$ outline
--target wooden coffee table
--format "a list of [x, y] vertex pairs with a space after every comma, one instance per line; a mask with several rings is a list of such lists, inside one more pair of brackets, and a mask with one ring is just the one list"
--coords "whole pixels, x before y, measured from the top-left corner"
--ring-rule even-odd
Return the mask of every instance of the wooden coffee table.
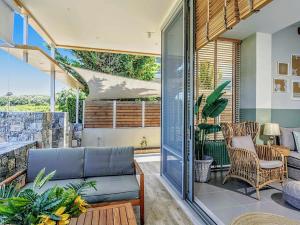
[[85, 213], [81, 214], [78, 218], [72, 218], [70, 221], [69, 225], [137, 225], [132, 205], [129, 203], [123, 203], [125, 204], [110, 205], [101, 207], [93, 208], [88, 209], [87, 213]]
[[286, 147], [279, 145], [272, 145], [273, 149], [274, 148], [284, 156], [284, 160], [285, 164], [284, 169], [285, 177], [288, 178], [288, 173], [287, 158], [290, 154], [290, 149]]

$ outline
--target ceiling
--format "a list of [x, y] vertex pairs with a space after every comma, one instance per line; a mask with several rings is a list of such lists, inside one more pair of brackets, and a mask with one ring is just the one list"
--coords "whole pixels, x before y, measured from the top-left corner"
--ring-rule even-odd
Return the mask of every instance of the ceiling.
[[239, 39], [241, 40], [256, 32], [274, 33], [295, 23], [300, 21], [300, 15], [299, 11], [300, 7], [300, 0], [273, 0], [271, 3], [264, 7], [257, 13], [251, 16], [237, 24], [233, 29], [228, 31], [222, 35], [223, 37]]
[[18, 0], [18, 2], [26, 8], [49, 35], [58, 47], [74, 47], [93, 48], [101, 50], [110, 50], [122, 52], [132, 52], [159, 55], [161, 51], [161, 35], [160, 31], [163, 23], [177, 3], [177, 0], [82, 0], [23, 0]]

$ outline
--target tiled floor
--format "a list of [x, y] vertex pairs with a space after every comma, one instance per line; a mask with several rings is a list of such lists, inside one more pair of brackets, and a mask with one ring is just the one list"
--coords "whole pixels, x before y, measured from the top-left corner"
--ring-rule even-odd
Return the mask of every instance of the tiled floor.
[[255, 189], [244, 182], [234, 179], [228, 180], [226, 184], [222, 184], [223, 177], [225, 176], [225, 172], [214, 172], [209, 183], [195, 183], [195, 197], [200, 201], [214, 214], [225, 224], [230, 224], [234, 218], [248, 212], [265, 212], [285, 216], [291, 219], [298, 220], [300, 225], [300, 211], [288, 205], [282, 198], [281, 185], [279, 184], [274, 184], [260, 191], [261, 197], [260, 202], [256, 198], [256, 194]]

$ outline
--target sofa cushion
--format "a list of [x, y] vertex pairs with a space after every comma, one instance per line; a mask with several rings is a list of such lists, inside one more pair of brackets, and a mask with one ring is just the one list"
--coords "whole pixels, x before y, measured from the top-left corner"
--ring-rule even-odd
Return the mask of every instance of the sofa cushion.
[[300, 152], [300, 132], [294, 131], [293, 130], [293, 135], [295, 143], [297, 153], [298, 152]]
[[[42, 193], [51, 188], [55, 186], [64, 187], [65, 187], [69, 184], [78, 184], [84, 181], [83, 179], [68, 179], [64, 180], [54, 180], [48, 181], [41, 189], [37, 189], [35, 190], [39, 193]], [[31, 183], [27, 183], [23, 188], [24, 189], [28, 188], [32, 188], [33, 186], [33, 182], [29, 182]]]
[[300, 153], [295, 151], [291, 151], [289, 156], [288, 157], [288, 165], [293, 167], [298, 168], [300, 169]]
[[282, 161], [277, 160], [269, 161], [263, 160], [259, 160], [259, 164], [261, 168], [266, 169], [270, 169], [282, 167], [283, 165]]
[[33, 149], [29, 150], [28, 159], [27, 182], [32, 182], [35, 178], [41, 169], [45, 168], [47, 174], [53, 171], [56, 171], [55, 175], [52, 180], [71, 179], [83, 178], [84, 149], [85, 148], [65, 148], [61, 149], [57, 148], [55, 149]]
[[279, 138], [280, 140], [280, 144], [294, 151], [296, 150], [295, 139], [294, 141], [293, 131], [295, 131], [299, 132], [300, 130], [300, 128], [286, 128], [280, 127], [280, 134]]
[[255, 146], [252, 139], [250, 135], [246, 136], [236, 136], [232, 138], [232, 147], [236, 148], [245, 149], [255, 153], [256, 155], [256, 151]]
[[134, 175], [134, 147], [95, 147], [93, 148], [86, 148], [85, 151], [84, 174], [85, 177], [94, 177], [126, 175]]
[[96, 181], [96, 190], [92, 189], [87, 190], [84, 197], [87, 202], [91, 204], [105, 201], [113, 201], [126, 200], [139, 199], [139, 186], [135, 175], [124, 175], [122, 176], [112, 176], [98, 177], [94, 177], [86, 179], [88, 181]]

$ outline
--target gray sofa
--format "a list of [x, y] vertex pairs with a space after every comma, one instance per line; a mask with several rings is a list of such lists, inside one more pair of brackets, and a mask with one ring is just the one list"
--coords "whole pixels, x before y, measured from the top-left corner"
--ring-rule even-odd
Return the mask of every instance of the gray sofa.
[[300, 180], [300, 148], [299, 151], [296, 147], [294, 138], [293, 133], [293, 131], [299, 131], [300, 133], [300, 128], [285, 128], [281, 127], [280, 129], [281, 133], [280, 131], [281, 134], [279, 138], [280, 145], [282, 145], [289, 148], [291, 151], [290, 155], [288, 158], [288, 177], [296, 180]]
[[[98, 206], [113, 202], [124, 202], [129, 201], [134, 205], [140, 205], [141, 222], [143, 225], [144, 215], [144, 179], [142, 171], [134, 160], [134, 151], [133, 147], [112, 148], [74, 148], [46, 149], [31, 149], [28, 153], [28, 168], [24, 172], [26, 175], [26, 183], [24, 187], [31, 187], [35, 178], [41, 169], [45, 168], [47, 173], [56, 170], [55, 176], [39, 191], [43, 191], [53, 186], [57, 185], [62, 186], [71, 183], [77, 183], [84, 180], [91, 181], [96, 181], [96, 186], [97, 190], [91, 189], [85, 193], [84, 197], [88, 203]], [[137, 180], [137, 172], [140, 176], [140, 181]]]

